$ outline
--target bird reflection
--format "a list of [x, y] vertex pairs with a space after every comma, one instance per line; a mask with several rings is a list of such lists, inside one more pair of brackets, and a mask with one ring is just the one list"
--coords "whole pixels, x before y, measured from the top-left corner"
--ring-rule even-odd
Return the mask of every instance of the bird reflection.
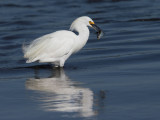
[[57, 69], [56, 68], [54, 76], [53, 74], [52, 77], [48, 78], [42, 78], [36, 79], [38, 78], [32, 78], [26, 81], [26, 88], [30, 90], [38, 91], [40, 92], [40, 96], [38, 99], [40, 102], [41, 100], [40, 105], [41, 109], [46, 110], [44, 111], [49, 111], [68, 112], [77, 112], [80, 116], [85, 117], [90, 117], [96, 114], [95, 110], [94, 112], [93, 109], [93, 92], [88, 88], [83, 88], [79, 86], [78, 87], [79, 83], [72, 81], [65, 73], [63, 69]]

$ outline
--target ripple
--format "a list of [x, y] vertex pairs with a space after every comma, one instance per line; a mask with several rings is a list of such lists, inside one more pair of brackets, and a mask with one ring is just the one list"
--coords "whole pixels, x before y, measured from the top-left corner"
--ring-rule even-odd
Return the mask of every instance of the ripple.
[[7, 56], [6, 53], [2, 52], [0, 52], [0, 56], [4, 56], [2, 57]]
[[87, 3], [97, 3], [104, 2], [104, 0], [87, 0]]
[[15, 44], [17, 45], [13, 45], [1, 46], [0, 47], [1, 50], [12, 50], [16, 48], [18, 48], [22, 45], [20, 44]]
[[133, 66], [138, 64], [143, 66], [143, 64], [148, 63], [152, 63], [160, 61], [160, 57], [156, 57], [159, 56], [160, 56], [160, 50], [156, 50], [154, 51], [150, 51], [138, 52], [122, 53], [113, 55], [115, 54], [106, 55], [108, 54], [104, 54], [97, 56], [93, 56], [95, 55], [91, 56], [91, 55], [83, 57], [83, 60], [81, 57], [76, 59], [79, 62], [74, 61], [74, 64], [76, 64], [76, 66], [85, 66], [94, 68], [98, 68], [103, 66], [103, 68], [106, 66], [112, 66], [112, 67], [116, 66], [120, 66], [125, 68], [125, 66]]
[[23, 26], [29, 25], [33, 25], [35, 23], [32, 21], [20, 20], [19, 21], [15, 21], [11, 24], [21, 25], [25, 25]]
[[23, 37], [23, 35], [19, 35], [15, 34], [17, 35], [10, 35], [2, 37], [3, 40], [14, 40], [19, 39]]
[[6, 4], [1, 4], [0, 7], [7, 7], [14, 8], [12, 7], [19, 8], [33, 8], [35, 6], [29, 5], [22, 5], [10, 3]]
[[139, 19], [129, 20], [129, 22], [138, 22], [151, 21], [160, 21], [160, 18], [148, 18], [144, 19]]
[[5, 21], [0, 21], [0, 25], [3, 25], [9, 23]]
[[[89, 14], [94, 14], [105, 13], [107, 11], [101, 10], [96, 11], [98, 10], [94, 11], [90, 11], [86, 13]], [[95, 20], [97, 20], [96, 18]]]

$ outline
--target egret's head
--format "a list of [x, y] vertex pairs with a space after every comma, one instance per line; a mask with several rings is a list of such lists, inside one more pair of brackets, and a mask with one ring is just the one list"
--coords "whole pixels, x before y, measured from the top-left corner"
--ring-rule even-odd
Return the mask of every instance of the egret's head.
[[84, 24], [87, 26], [93, 27], [92, 26], [93, 23], [94, 25], [94, 21], [89, 17], [87, 16], [84, 16], [77, 18], [74, 22], [81, 24], [81, 25]]
[[74, 22], [73, 20], [72, 26], [71, 24], [70, 30], [72, 30], [72, 31], [82, 26], [87, 26], [91, 27], [96, 30], [97, 34], [97, 38], [100, 39], [101, 38], [103, 34], [102, 30], [98, 27], [90, 17], [86, 16], [84, 16], [77, 18]]
[[103, 36], [103, 32], [102, 31], [93, 21], [89, 21], [89, 26], [90, 26], [94, 29], [96, 30], [97, 34], [97, 39], [99, 39]]

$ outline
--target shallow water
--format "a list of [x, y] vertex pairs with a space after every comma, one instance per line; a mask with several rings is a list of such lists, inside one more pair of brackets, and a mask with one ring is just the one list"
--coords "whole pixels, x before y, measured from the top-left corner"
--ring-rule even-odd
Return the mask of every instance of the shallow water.
[[[160, 17], [160, 0], [154, 0], [86, 0], [78, 1], [70, 0], [66, 1], [62, 0], [53, 0], [55, 1], [45, 0], [34, 1], [28, 0], [6, 0], [0, 2], [0, 62], [0, 119], [5, 120], [16, 120], [27, 119], [41, 120], [45, 119], [50, 120], [71, 119], [112, 120], [152, 120], [159, 120], [160, 102], [160, 73], [160, 36], [159, 31]], [[37, 64], [39, 63], [26, 64], [21, 49], [24, 42], [28, 43], [34, 39], [45, 34], [53, 32], [57, 30], [68, 29], [72, 21], [76, 18], [85, 15], [90, 16], [103, 30], [105, 34], [101, 40], [97, 40], [95, 32], [91, 30], [90, 38], [86, 46], [78, 53], [72, 56], [66, 63], [64, 69], [56, 69], [47, 64]]]

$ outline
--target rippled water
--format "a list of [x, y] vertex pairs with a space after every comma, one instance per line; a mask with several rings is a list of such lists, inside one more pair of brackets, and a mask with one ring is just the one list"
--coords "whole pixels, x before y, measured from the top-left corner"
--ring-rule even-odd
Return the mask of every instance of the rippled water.
[[[62, 0], [41, 0], [37, 1], [29, 0], [4, 0], [0, 2], [0, 66], [0, 119], [5, 120], [38, 119], [57, 120], [64, 119], [73, 120], [71, 119], [116, 120], [152, 120], [159, 120], [160, 102], [160, 87], [160, 36], [160, 0], [83, 0], [79, 1], [69, 0], [66, 1]], [[25, 42], [29, 42], [42, 35], [63, 29], [68, 29], [72, 21], [76, 18], [85, 15], [90, 16], [103, 30], [105, 34], [101, 40], [97, 40], [95, 32], [91, 30], [90, 38], [86, 46], [78, 53], [72, 56], [66, 63], [64, 69], [55, 69], [51, 66], [47, 64], [37, 64], [39, 63], [26, 64], [23, 58], [22, 45]]]

